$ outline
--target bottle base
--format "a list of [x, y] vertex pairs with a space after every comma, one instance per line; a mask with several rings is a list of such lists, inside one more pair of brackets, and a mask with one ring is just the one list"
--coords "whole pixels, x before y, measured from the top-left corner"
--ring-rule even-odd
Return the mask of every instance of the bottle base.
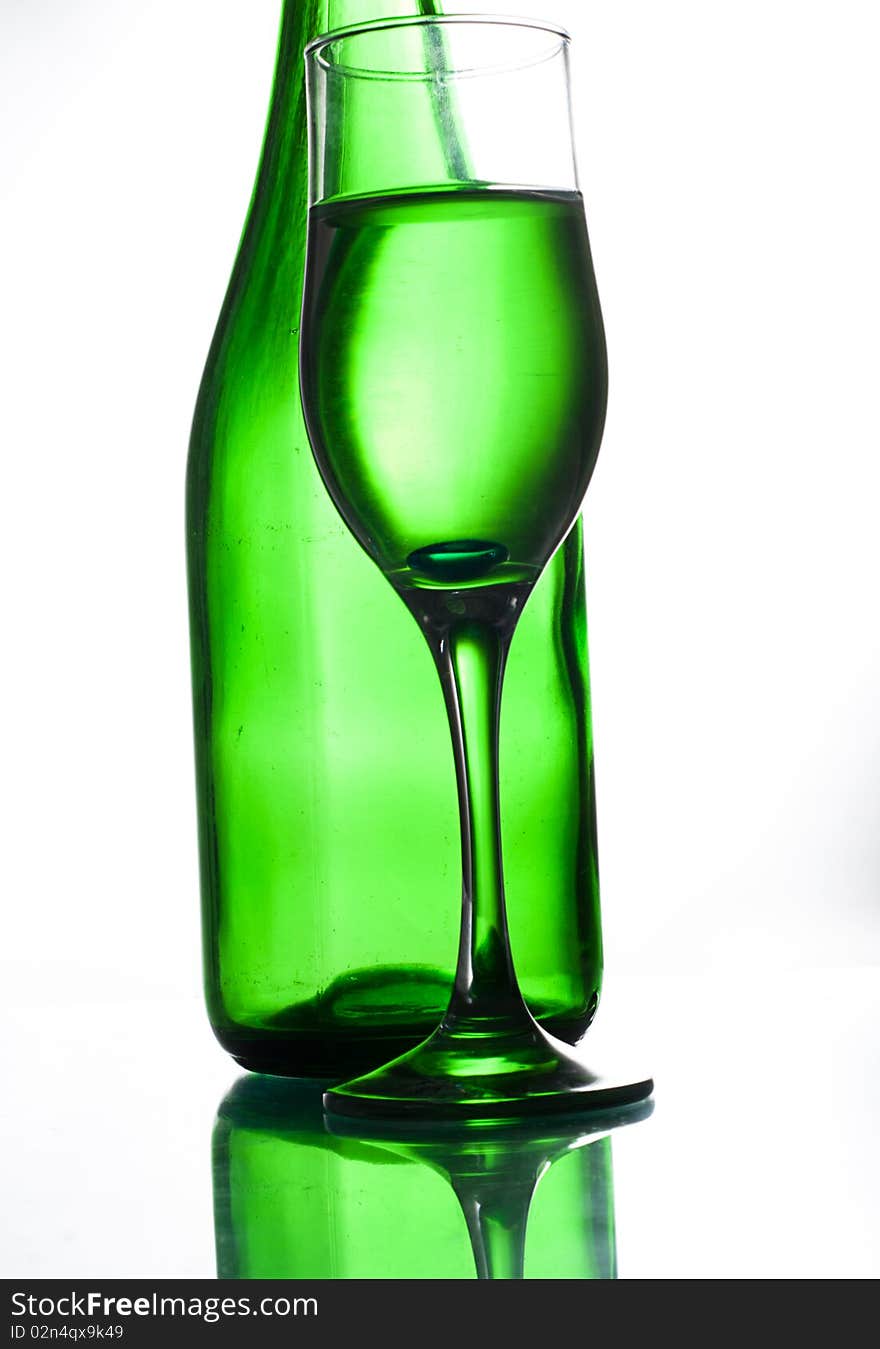
[[[283, 1007], [274, 1013], [244, 1024], [227, 1016], [212, 1017], [213, 1030], [222, 1047], [246, 1070], [279, 1077], [308, 1078], [337, 1083], [370, 1071], [412, 1050], [434, 1033], [446, 1010], [453, 972], [426, 966], [377, 966], [348, 972], [311, 998]], [[597, 988], [582, 1006], [574, 1009], [557, 1001], [527, 1000], [530, 1012], [544, 1030], [573, 1046], [580, 1040], [592, 1021], [599, 1001]]]
[[[350, 1025], [344, 1028], [276, 1029], [227, 1026], [213, 1028], [219, 1043], [241, 1067], [251, 1072], [281, 1077], [317, 1079], [331, 1084], [370, 1071], [408, 1052], [433, 1033], [439, 1018], [435, 1016], [391, 1028]], [[577, 1044], [589, 1026], [595, 1006], [576, 1015], [542, 1012], [540, 1008], [532, 1008], [533, 1015], [549, 1033], [571, 1045]]]

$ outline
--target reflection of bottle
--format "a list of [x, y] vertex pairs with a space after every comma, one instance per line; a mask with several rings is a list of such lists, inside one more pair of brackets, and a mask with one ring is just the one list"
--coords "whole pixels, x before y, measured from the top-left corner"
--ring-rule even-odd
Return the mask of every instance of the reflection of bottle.
[[584, 1124], [545, 1121], [542, 1132], [513, 1129], [452, 1140], [402, 1144], [333, 1136], [325, 1130], [319, 1089], [281, 1079], [241, 1078], [221, 1104], [213, 1137], [214, 1186], [218, 1276], [224, 1278], [473, 1278], [555, 1278], [616, 1278], [610, 1125], [646, 1117], [651, 1105], [593, 1122], [594, 1134], [583, 1134]]
[[[457, 950], [458, 832], [454, 777], [443, 710], [430, 657], [409, 615], [340, 522], [315, 469], [302, 421], [297, 381], [297, 346], [305, 243], [307, 168], [302, 48], [322, 28], [438, 6], [427, 0], [286, 0], [275, 84], [262, 162], [243, 240], [200, 390], [189, 457], [187, 525], [207, 997], [212, 1024], [221, 1043], [246, 1067], [300, 1075], [347, 1077], [410, 1047], [434, 1028], [446, 1004]], [[564, 1039], [577, 1040], [595, 1012], [602, 977], [581, 536], [579, 524], [552, 561], [525, 609], [508, 668], [502, 716], [501, 779], [509, 922], [518, 980], [534, 1014]], [[364, 153], [381, 154], [382, 144], [367, 136]]]

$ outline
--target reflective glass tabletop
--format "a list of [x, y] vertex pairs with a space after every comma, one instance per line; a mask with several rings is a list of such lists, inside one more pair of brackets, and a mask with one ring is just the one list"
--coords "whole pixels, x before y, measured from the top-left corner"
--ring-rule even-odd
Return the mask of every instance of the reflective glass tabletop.
[[214, 1044], [198, 1001], [68, 1000], [55, 1006], [31, 1004], [24, 992], [6, 1014], [2, 1166], [7, 1219], [0, 1235], [0, 1257], [6, 1277], [137, 1277], [505, 1278], [874, 1277], [880, 1272], [880, 1168], [877, 1145], [880, 982], [874, 969], [802, 971], [756, 978], [747, 994], [724, 978], [614, 979], [585, 1051], [602, 1046], [603, 1063], [624, 1043], [644, 1055], [657, 1082], [652, 1110], [497, 1136], [427, 1141], [366, 1138], [327, 1131], [316, 1085], [242, 1074]]

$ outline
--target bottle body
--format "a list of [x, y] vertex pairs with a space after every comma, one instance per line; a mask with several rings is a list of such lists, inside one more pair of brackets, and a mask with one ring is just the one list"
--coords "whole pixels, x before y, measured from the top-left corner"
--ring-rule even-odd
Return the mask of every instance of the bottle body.
[[[206, 990], [210, 1020], [221, 1044], [246, 1068], [300, 1076], [341, 1077], [379, 1064], [430, 1033], [446, 1005], [457, 953], [460, 860], [454, 771], [443, 705], [429, 652], [409, 614], [339, 519], [314, 465], [300, 410], [297, 359], [306, 231], [307, 163], [302, 47], [324, 27], [411, 11], [412, 1], [287, 2], [263, 157], [246, 229], [199, 393], [188, 463], [187, 526]], [[579, 523], [551, 562], [525, 609], [511, 652], [501, 715], [501, 798], [511, 940], [519, 981], [533, 1013], [554, 1033], [576, 1042], [594, 1014], [601, 984], [601, 946], [581, 529]]]

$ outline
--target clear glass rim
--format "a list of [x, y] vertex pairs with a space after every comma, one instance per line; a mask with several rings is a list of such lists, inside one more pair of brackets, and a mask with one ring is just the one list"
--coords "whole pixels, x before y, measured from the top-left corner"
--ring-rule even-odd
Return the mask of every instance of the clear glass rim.
[[549, 51], [544, 51], [527, 60], [504, 62], [443, 72], [443, 79], [464, 78], [516, 70], [538, 65], [567, 49], [571, 41], [569, 32], [559, 25], [539, 19], [492, 14], [425, 14], [373, 20], [330, 30], [312, 39], [303, 50], [306, 64], [313, 62], [327, 73], [338, 73], [347, 77], [391, 81], [424, 81], [438, 79], [438, 72], [373, 70], [322, 59], [322, 52], [336, 42], [376, 32], [410, 28], [483, 26], [527, 30], [546, 34], [557, 39], [557, 44]]

